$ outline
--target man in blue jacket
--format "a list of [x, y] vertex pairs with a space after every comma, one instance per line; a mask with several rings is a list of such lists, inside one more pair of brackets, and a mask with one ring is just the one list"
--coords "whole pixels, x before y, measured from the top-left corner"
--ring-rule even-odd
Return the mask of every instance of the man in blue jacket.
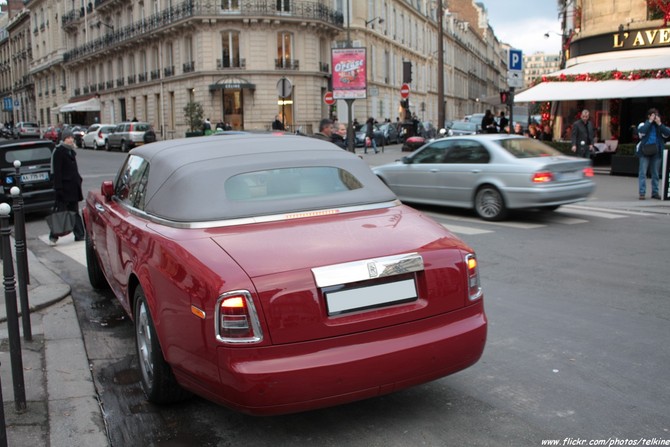
[[[640, 140], [636, 150], [636, 154], [639, 158], [639, 170], [638, 174], [639, 186], [639, 200], [645, 200], [646, 192], [646, 177], [648, 169], [651, 168], [651, 177], [652, 199], [661, 199], [659, 192], [659, 179], [660, 167], [664, 142], [664, 138], [670, 138], [670, 128], [661, 123], [661, 118], [656, 108], [650, 108], [647, 114], [647, 120], [641, 123], [638, 127], [638, 132]], [[656, 151], [651, 155], [644, 155], [643, 148], [649, 145], [656, 145]]]

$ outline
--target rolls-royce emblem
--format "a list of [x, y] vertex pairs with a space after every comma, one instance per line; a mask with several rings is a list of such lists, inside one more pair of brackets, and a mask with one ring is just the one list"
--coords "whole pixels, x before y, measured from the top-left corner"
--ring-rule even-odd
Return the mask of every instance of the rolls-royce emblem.
[[369, 262], [367, 265], [370, 279], [371, 278], [376, 278], [378, 275], [377, 267], [375, 262]]

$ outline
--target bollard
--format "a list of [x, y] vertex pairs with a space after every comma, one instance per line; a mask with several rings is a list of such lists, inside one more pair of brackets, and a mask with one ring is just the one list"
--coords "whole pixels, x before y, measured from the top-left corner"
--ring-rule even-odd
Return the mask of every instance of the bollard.
[[[4, 410], [4, 404], [0, 406], [0, 447], [8, 447], [7, 435], [6, 424], [6, 420]], [[1, 379], [0, 381], [0, 403], [4, 403], [4, 401], [1, 384]]]
[[21, 316], [23, 324], [23, 332], [24, 340], [28, 341], [32, 341], [32, 334], [30, 312], [30, 308], [28, 296], [28, 283], [29, 285], [27, 266], [26, 234], [25, 227], [25, 217], [23, 209], [23, 202], [21, 190], [15, 186], [9, 191], [13, 198], [14, 225], [15, 245], [19, 299], [21, 307]]
[[[22, 185], [20, 171], [21, 163], [18, 159], [13, 162], [16, 171], [15, 178], [15, 184], [19, 187], [17, 188], [22, 188]], [[27, 253], [24, 259], [24, 266], [25, 270], [26, 284], [30, 284], [29, 265], [28, 267]], [[23, 231], [24, 236], [25, 234], [25, 211], [22, 216], [23, 216], [23, 226], [22, 224]], [[20, 195], [19, 198], [21, 206], [24, 204], [22, 195]], [[22, 239], [25, 241], [25, 237]], [[22, 191], [22, 189], [19, 190]], [[16, 222], [15, 225], [16, 228]]]
[[24, 412], [26, 408], [25, 386], [24, 382], [20, 335], [18, 321], [17, 299], [16, 294], [13, 262], [10, 241], [10, 237], [11, 229], [9, 225], [9, 216], [12, 208], [6, 203], [0, 203], [0, 235], [2, 239], [3, 269], [6, 308], [7, 312], [7, 325], [10, 349], [10, 355], [12, 375], [14, 390], [15, 407], [17, 412]]

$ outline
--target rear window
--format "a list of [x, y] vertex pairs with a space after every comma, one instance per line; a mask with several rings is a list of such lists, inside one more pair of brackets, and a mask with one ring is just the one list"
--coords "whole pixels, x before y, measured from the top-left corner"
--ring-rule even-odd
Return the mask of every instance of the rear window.
[[37, 127], [39, 126], [35, 123], [29, 122], [24, 122], [23, 124], [22, 122], [22, 127]]
[[227, 198], [232, 201], [248, 201], [271, 200], [283, 198], [298, 198], [320, 196], [363, 188], [361, 182], [346, 170], [334, 167], [299, 167], [259, 171], [240, 174], [229, 178], [225, 183], [224, 187]]
[[150, 129], [150, 125], [141, 123], [136, 123], [134, 124], [133, 125], [133, 131], [141, 132], [145, 132], [149, 130]]
[[14, 148], [4, 151], [3, 164], [6, 167], [13, 167], [14, 160], [18, 160], [23, 164], [29, 163], [31, 164], [44, 162], [45, 163], [50, 163], [51, 157], [51, 152], [50, 147], [44, 146], [40, 146], [36, 147]]
[[504, 139], [498, 140], [498, 143], [508, 152], [517, 158], [531, 158], [538, 157], [559, 156], [564, 154], [537, 140], [529, 138], [513, 138], [511, 139]]

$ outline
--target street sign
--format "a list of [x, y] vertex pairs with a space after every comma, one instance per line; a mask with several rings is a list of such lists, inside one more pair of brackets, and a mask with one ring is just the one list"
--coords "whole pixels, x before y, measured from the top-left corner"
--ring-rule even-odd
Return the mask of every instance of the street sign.
[[522, 51], [517, 49], [510, 49], [508, 53], [508, 86], [518, 88], [523, 87], [523, 60]]
[[278, 94], [282, 99], [286, 98], [290, 96], [292, 91], [292, 84], [290, 80], [284, 77], [281, 77], [277, 83], [277, 90]]
[[324, 103], [330, 106], [331, 104], [332, 106], [335, 102], [335, 100], [333, 96], [333, 92], [331, 91], [327, 91], [324, 95]]
[[401, 86], [400, 93], [401, 97], [405, 99], [409, 97], [410, 91], [410, 86], [406, 83]]

